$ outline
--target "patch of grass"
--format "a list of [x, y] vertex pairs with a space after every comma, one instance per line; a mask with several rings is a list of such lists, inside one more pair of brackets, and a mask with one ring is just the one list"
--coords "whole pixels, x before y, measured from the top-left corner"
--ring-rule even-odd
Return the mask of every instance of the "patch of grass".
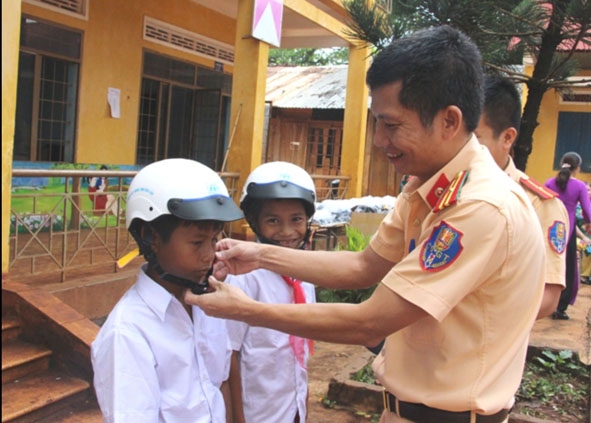
[[[63, 196], [64, 190], [64, 185], [49, 185], [39, 190], [25, 189], [18, 188], [14, 190], [11, 200], [11, 208], [18, 213], [44, 213], [63, 214], [64, 206]], [[92, 203], [88, 197], [82, 197], [81, 206], [84, 209], [92, 209]]]

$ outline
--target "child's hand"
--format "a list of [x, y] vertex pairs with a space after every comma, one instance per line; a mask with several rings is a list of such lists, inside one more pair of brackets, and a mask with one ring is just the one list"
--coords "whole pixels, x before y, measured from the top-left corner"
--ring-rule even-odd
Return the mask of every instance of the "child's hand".
[[256, 302], [250, 298], [241, 290], [237, 287], [220, 282], [213, 277], [209, 277], [209, 292], [203, 295], [195, 295], [189, 289], [185, 290], [184, 301], [186, 304], [199, 306], [208, 315], [220, 318], [225, 318], [239, 320], [246, 315], [246, 311], [249, 304], [253, 304]]

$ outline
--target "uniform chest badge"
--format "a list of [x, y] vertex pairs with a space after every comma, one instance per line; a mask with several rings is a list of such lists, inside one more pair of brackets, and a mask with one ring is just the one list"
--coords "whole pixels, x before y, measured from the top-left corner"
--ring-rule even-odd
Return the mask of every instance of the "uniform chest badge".
[[564, 222], [559, 221], [555, 221], [548, 229], [548, 240], [551, 247], [556, 253], [561, 254], [565, 251], [567, 241], [566, 238], [566, 226]]
[[443, 220], [438, 226], [434, 228], [428, 240], [425, 241], [420, 254], [421, 266], [423, 270], [431, 272], [443, 270], [452, 264], [459, 256], [463, 249], [461, 242], [463, 233], [454, 228]]

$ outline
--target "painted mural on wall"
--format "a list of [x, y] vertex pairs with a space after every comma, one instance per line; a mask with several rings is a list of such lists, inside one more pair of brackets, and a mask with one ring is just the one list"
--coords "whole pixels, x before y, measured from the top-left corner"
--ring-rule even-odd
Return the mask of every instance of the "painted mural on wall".
[[[21, 233], [35, 233], [47, 231], [63, 231], [65, 227], [72, 228], [81, 228], [115, 226], [122, 224], [124, 220], [126, 192], [132, 177], [102, 177], [99, 171], [96, 176], [69, 178], [61, 176], [21, 176], [12, 178], [11, 218], [10, 234]], [[13, 169], [60, 170], [87, 170], [138, 171], [142, 167], [135, 165], [91, 164], [53, 163], [43, 162], [13, 161]]]

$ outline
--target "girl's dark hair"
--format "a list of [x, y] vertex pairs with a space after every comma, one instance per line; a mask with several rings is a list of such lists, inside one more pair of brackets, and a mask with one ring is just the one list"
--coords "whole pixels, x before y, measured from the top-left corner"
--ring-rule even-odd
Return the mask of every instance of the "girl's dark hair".
[[581, 156], [575, 152], [569, 152], [564, 154], [560, 162], [561, 167], [556, 177], [556, 184], [561, 191], [565, 191], [568, 182], [571, 176], [573, 171], [577, 169], [581, 166], [582, 160]]

